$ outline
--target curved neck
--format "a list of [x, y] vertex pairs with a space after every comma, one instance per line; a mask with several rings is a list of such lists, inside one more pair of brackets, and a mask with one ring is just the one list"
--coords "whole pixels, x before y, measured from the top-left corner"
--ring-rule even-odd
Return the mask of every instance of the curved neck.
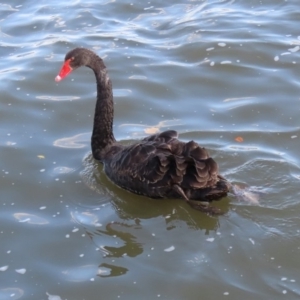
[[112, 85], [110, 80], [107, 74], [105, 66], [101, 57], [95, 56], [87, 66], [93, 69], [96, 78], [97, 86], [97, 99], [94, 118], [93, 130], [92, 134], [91, 141], [92, 152], [95, 159], [99, 160], [103, 160], [104, 157], [110, 146], [116, 141], [113, 134], [113, 117], [114, 113], [113, 100]]

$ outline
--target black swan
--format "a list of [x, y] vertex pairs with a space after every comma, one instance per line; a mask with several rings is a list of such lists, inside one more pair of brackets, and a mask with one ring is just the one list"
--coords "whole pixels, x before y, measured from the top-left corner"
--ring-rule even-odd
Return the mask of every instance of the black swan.
[[117, 185], [134, 193], [154, 198], [181, 198], [193, 207], [202, 211], [210, 213], [217, 213], [218, 209], [208, 206], [209, 202], [219, 199], [227, 195], [230, 185], [228, 181], [219, 174], [217, 164], [209, 155], [206, 149], [199, 146], [196, 142], [192, 141], [186, 143], [178, 140], [178, 135], [176, 131], [170, 130], [150, 136], [130, 146], [125, 146], [117, 142], [114, 136], [112, 128], [114, 115], [112, 85], [107, 72], [106, 67], [102, 59], [92, 51], [84, 48], [75, 48], [66, 54], [64, 63], [61, 70], [54, 80], [58, 82], [68, 75], [71, 71], [83, 66], [87, 66], [93, 70], [96, 78], [97, 88], [97, 98], [91, 143], [93, 157], [103, 163], [106, 175]]

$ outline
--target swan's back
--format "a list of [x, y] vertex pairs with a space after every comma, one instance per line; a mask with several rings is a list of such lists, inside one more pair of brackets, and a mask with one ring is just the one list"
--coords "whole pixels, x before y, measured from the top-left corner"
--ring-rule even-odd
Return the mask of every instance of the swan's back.
[[187, 200], [192, 200], [209, 201], [217, 199], [226, 195], [229, 187], [228, 182], [218, 174], [218, 167], [216, 163], [209, 155], [206, 149], [199, 146], [196, 142], [192, 141], [185, 143], [178, 140], [176, 131], [171, 130], [155, 135], [149, 136], [138, 143], [127, 147], [121, 148], [115, 153], [116, 148], [112, 148], [113, 153], [108, 153], [104, 161], [106, 173], [111, 180], [121, 187], [135, 193], [155, 198], [183, 198]]

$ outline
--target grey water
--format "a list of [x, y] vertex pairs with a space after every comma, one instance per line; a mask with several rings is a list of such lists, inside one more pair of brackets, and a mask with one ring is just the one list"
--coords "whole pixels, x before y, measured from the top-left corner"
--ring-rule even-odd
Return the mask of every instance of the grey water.
[[[0, 2], [0, 135], [0, 299], [74, 300], [113, 299], [299, 299], [300, 209], [299, 182], [300, 178], [299, 133], [300, 95], [300, 16], [298, 0], [252, 0], [98, 1], [12, 1]], [[120, 189], [107, 180], [102, 168], [91, 156], [90, 139], [96, 95], [94, 75], [88, 68], [80, 68], [58, 85], [54, 80], [68, 51], [75, 47], [87, 47], [98, 53], [105, 61], [113, 84], [115, 109], [114, 130], [116, 138], [124, 143], [130, 143], [150, 134], [169, 129], [177, 130], [184, 141], [194, 140], [208, 149], [211, 155], [219, 164], [221, 173], [232, 182], [236, 191], [216, 204], [225, 214], [218, 216], [209, 216], [193, 209], [181, 200], [155, 200], [132, 194]]]

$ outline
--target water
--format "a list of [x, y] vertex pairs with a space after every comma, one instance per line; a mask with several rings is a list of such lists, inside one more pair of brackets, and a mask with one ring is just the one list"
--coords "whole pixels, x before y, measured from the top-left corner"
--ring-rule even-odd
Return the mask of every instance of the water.
[[[99, 1], [62, 1], [55, 3], [25, 0], [1, 2], [0, 7], [1, 20], [0, 43], [1, 128], [0, 273], [0, 299], [188, 299], [298, 299], [300, 295], [299, 284], [299, 211], [299, 184], [300, 176], [299, 141], [300, 79], [299, 58], [300, 38], [298, 4], [297, 0], [255, 1], [153, 1], [149, 2]], [[226, 213], [222, 216], [212, 217], [192, 209], [180, 200], [154, 200], [128, 193], [111, 184], [102, 172], [102, 166], [92, 159], [90, 151], [90, 138], [95, 100], [95, 86], [92, 71], [83, 68], [75, 72], [66, 80], [58, 84], [54, 82], [66, 52], [78, 45], [91, 48], [104, 58], [113, 83], [115, 99], [115, 136], [125, 144], [147, 135], [169, 128], [178, 130], [183, 141], [193, 139], [205, 146], [219, 163], [221, 172], [235, 185], [237, 196], [231, 194], [216, 205]]]

